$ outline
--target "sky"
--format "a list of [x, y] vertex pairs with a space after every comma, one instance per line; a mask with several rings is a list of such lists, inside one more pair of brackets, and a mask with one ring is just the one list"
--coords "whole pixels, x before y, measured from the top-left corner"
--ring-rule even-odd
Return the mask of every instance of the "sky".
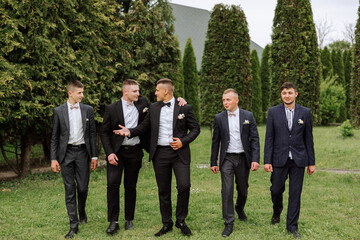
[[[271, 42], [272, 27], [275, 9], [277, 0], [170, 0], [168, 2], [192, 7], [204, 9], [211, 11], [215, 4], [221, 3], [229, 5], [240, 5], [244, 12], [247, 18], [251, 40], [263, 47]], [[352, 24], [354, 27], [358, 18], [357, 13], [359, 2], [358, 0], [311, 0], [312, 7], [315, 24], [320, 23], [324, 23], [331, 28], [331, 32], [325, 37], [325, 45], [334, 41], [346, 39], [344, 34], [346, 25]]]

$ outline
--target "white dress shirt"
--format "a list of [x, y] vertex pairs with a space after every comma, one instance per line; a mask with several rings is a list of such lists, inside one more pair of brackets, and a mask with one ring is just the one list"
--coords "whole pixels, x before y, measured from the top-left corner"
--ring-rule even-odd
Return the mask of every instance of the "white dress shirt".
[[[76, 105], [71, 105], [68, 101], [67, 104], [69, 116], [70, 134], [68, 144], [78, 145], [83, 144], [85, 143], [84, 138], [83, 124], [82, 121], [81, 112], [79, 104], [79, 103], [74, 104]], [[78, 108], [72, 108], [71, 110], [70, 106], [73, 106]]]
[[170, 142], [174, 141], [173, 140], [173, 116], [174, 112], [175, 98], [173, 97], [169, 102], [171, 103], [170, 107], [166, 106], [166, 105], [161, 108], [160, 117], [159, 128], [158, 143], [156, 144], [163, 146], [170, 146]]
[[[125, 123], [125, 127], [129, 129], [130, 128], [135, 128], [138, 124], [139, 113], [133, 102], [129, 102], [125, 101], [122, 97], [122, 104], [124, 119]], [[136, 145], [140, 143], [140, 139], [139, 136], [138, 136], [131, 138], [125, 137], [122, 143], [122, 146], [132, 146]]]
[[[244, 151], [241, 139], [240, 126], [240, 119], [239, 108], [236, 108], [238, 109], [231, 113], [235, 114], [235, 116], [228, 116], [229, 131], [230, 139], [229, 145], [227, 151], [227, 153], [240, 153], [244, 152]], [[229, 110], [228, 113], [229, 115]]]

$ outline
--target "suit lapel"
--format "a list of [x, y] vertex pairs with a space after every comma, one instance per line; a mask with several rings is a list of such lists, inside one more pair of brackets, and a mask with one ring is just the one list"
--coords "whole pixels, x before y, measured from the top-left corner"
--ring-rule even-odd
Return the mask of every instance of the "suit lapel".
[[83, 104], [79, 104], [81, 113], [83, 127], [83, 131], [85, 134], [86, 130], [86, 118], [87, 120], [86, 116], [86, 112], [84, 108]]
[[176, 125], [176, 121], [177, 122], [180, 109], [180, 106], [178, 106], [178, 102], [176, 99], [174, 105], [173, 120], [173, 132], [174, 130]]
[[158, 102], [155, 106], [154, 104], [153, 111], [153, 115], [150, 117], [152, 118], [154, 122], [154, 127], [157, 129], [154, 129], [156, 134], [156, 142], [158, 139], [159, 130], [160, 114], [161, 110], [161, 106]]
[[228, 114], [228, 113], [229, 112], [225, 111], [224, 112], [222, 119], [223, 123], [224, 131], [228, 137], [228, 141], [229, 139], [230, 134], [229, 129]]
[[240, 123], [239, 121], [240, 126], [239, 124], [240, 128], [240, 137], [241, 139], [241, 135], [243, 131], [243, 124], [245, 120], [245, 115], [243, 111], [241, 111], [243, 110], [239, 108], [239, 119]]
[[65, 123], [66, 126], [70, 133], [69, 119], [68, 106], [66, 102], [63, 106], [62, 104], [63, 108], [62, 106], [63, 115]]
[[138, 121], [138, 125], [141, 123], [139, 122], [140, 120], [140, 116], [143, 112], [142, 113], [141, 105], [137, 102], [139, 101], [135, 102], [134, 103], [134, 104], [137, 109], [139, 114]]
[[282, 103], [280, 106], [280, 114], [281, 118], [285, 125], [288, 131], [290, 132], [290, 131], [286, 115], [285, 108], [284, 104]]
[[299, 105], [295, 104], [294, 115], [292, 127], [292, 131], [296, 125], [297, 121], [297, 118], [298, 120], [300, 115], [301, 109], [301, 107]]
[[125, 126], [125, 122], [124, 117], [122, 103], [122, 99], [121, 99], [117, 102], [116, 106], [117, 105], [116, 107], [117, 111], [116, 111], [118, 119], [121, 125]]

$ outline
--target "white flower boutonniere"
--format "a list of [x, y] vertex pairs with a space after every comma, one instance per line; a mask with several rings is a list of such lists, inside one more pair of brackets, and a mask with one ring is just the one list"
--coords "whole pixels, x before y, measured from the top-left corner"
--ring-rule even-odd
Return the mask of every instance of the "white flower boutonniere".
[[184, 118], [185, 118], [185, 114], [181, 113], [183, 114], [179, 114], [178, 116], [178, 120], [179, 118], [180, 120]]
[[298, 119], [297, 123], [298, 121], [298, 125], [303, 125], [304, 123], [304, 121], [302, 119]]
[[148, 110], [148, 107], [146, 107], [143, 109], [143, 113], [148, 112], [149, 108]]
[[245, 125], [251, 124], [250, 123], [250, 121], [248, 120], [246, 120], [242, 123]]

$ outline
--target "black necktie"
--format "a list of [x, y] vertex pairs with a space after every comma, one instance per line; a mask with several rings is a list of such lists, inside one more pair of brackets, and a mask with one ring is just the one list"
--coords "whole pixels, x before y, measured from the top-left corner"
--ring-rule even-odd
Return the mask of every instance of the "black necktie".
[[166, 106], [170, 107], [171, 106], [171, 102], [167, 102], [167, 103], [162, 102], [161, 104], [162, 108], [164, 106]]

